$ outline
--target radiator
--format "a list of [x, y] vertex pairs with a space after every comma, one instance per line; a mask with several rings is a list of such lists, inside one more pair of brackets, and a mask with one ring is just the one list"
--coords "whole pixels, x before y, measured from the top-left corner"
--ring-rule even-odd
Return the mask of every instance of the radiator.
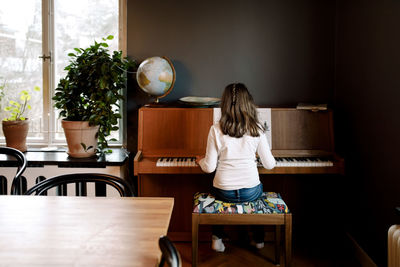
[[388, 267], [400, 267], [400, 225], [393, 225], [389, 228], [388, 233]]
[[[58, 175], [62, 174], [79, 173], [103, 173], [113, 175], [118, 177], [122, 177], [121, 172], [120, 166], [108, 166], [104, 168], [64, 168], [53, 165], [46, 165], [43, 167], [28, 167], [25, 171], [22, 176], [26, 178], [26, 187], [29, 189], [35, 185], [38, 177], [47, 178]], [[6, 177], [7, 183], [7, 194], [10, 194], [11, 185], [16, 172], [16, 167], [0, 167], [0, 175]], [[107, 197], [112, 197], [119, 196], [119, 194], [113, 187], [106, 185], [106, 191]], [[87, 196], [95, 196], [95, 187], [93, 183], [87, 183]], [[75, 196], [75, 185], [70, 183], [67, 187], [68, 196]], [[52, 189], [48, 191], [48, 195], [56, 195], [56, 189]]]

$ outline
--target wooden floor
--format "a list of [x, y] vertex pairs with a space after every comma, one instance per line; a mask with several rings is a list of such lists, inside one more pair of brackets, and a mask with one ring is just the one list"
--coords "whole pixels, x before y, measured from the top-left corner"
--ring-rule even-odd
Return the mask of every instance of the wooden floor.
[[[219, 253], [212, 250], [210, 242], [199, 242], [199, 262], [198, 266], [203, 267], [243, 267], [266, 266], [264, 267], [277, 266], [273, 264], [274, 248], [272, 242], [266, 243], [264, 248], [259, 250], [251, 246], [228, 241], [224, 242], [226, 246], [225, 253]], [[348, 243], [342, 244], [336, 242], [332, 244], [326, 239], [326, 244], [322, 243], [311, 245], [298, 243], [293, 246], [293, 253], [292, 266], [297, 267], [361, 267], [354, 257], [353, 251]], [[191, 242], [176, 242], [174, 243], [181, 255], [183, 267], [187, 267], [191, 266]], [[284, 266], [282, 257], [280, 266]]]

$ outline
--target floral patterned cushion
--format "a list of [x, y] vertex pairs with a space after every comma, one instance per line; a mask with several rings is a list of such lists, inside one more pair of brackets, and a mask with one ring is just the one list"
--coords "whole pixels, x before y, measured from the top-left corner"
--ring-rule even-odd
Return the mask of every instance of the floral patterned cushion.
[[199, 192], [194, 195], [194, 206], [193, 213], [211, 213], [234, 214], [278, 214], [289, 213], [289, 209], [279, 193], [271, 192], [264, 192], [261, 198], [254, 201], [248, 202], [234, 203], [224, 202], [216, 199], [212, 194], [208, 193], [201, 193]]

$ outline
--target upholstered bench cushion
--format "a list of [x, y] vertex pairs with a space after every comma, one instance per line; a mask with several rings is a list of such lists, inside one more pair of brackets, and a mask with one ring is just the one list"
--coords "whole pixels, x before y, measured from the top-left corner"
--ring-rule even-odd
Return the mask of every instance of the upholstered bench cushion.
[[193, 213], [211, 213], [234, 214], [258, 214], [262, 213], [266, 214], [279, 213], [289, 213], [288, 207], [282, 198], [279, 193], [271, 192], [264, 192], [261, 198], [254, 201], [248, 202], [234, 203], [224, 202], [216, 199], [212, 194], [208, 193], [201, 193], [199, 192], [194, 195], [194, 206]]

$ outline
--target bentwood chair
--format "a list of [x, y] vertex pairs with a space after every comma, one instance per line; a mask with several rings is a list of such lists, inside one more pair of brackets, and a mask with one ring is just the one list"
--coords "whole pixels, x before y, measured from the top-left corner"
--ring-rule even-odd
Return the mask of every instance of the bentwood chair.
[[48, 190], [53, 188], [57, 188], [57, 195], [66, 196], [68, 192], [67, 191], [67, 184], [75, 184], [75, 196], [87, 196], [87, 183], [94, 183], [96, 187], [96, 196], [106, 196], [105, 189], [106, 185], [110, 186], [119, 192], [120, 197], [130, 197], [134, 196], [133, 191], [129, 183], [121, 178], [112, 175], [99, 173], [76, 173], [74, 174], [67, 174], [55, 176], [42, 181], [37, 184], [28, 190], [24, 195], [46, 195]]
[[179, 253], [176, 248], [167, 236], [161, 236], [159, 239], [159, 246], [162, 253], [162, 257], [160, 262], [159, 267], [161, 267], [165, 266], [165, 264], [170, 267], [181, 267], [182, 265], [181, 258]]
[[[13, 177], [10, 194], [13, 195], [22, 195], [24, 190], [25, 187], [26, 189], [26, 180], [22, 176], [27, 166], [27, 160], [24, 154], [20, 151], [16, 149], [9, 147], [0, 147], [0, 154], [5, 154], [3, 155], [11, 156], [16, 159], [16, 163], [17, 169], [15, 176]], [[7, 179], [4, 175], [0, 176], [0, 194], [7, 194]]]

